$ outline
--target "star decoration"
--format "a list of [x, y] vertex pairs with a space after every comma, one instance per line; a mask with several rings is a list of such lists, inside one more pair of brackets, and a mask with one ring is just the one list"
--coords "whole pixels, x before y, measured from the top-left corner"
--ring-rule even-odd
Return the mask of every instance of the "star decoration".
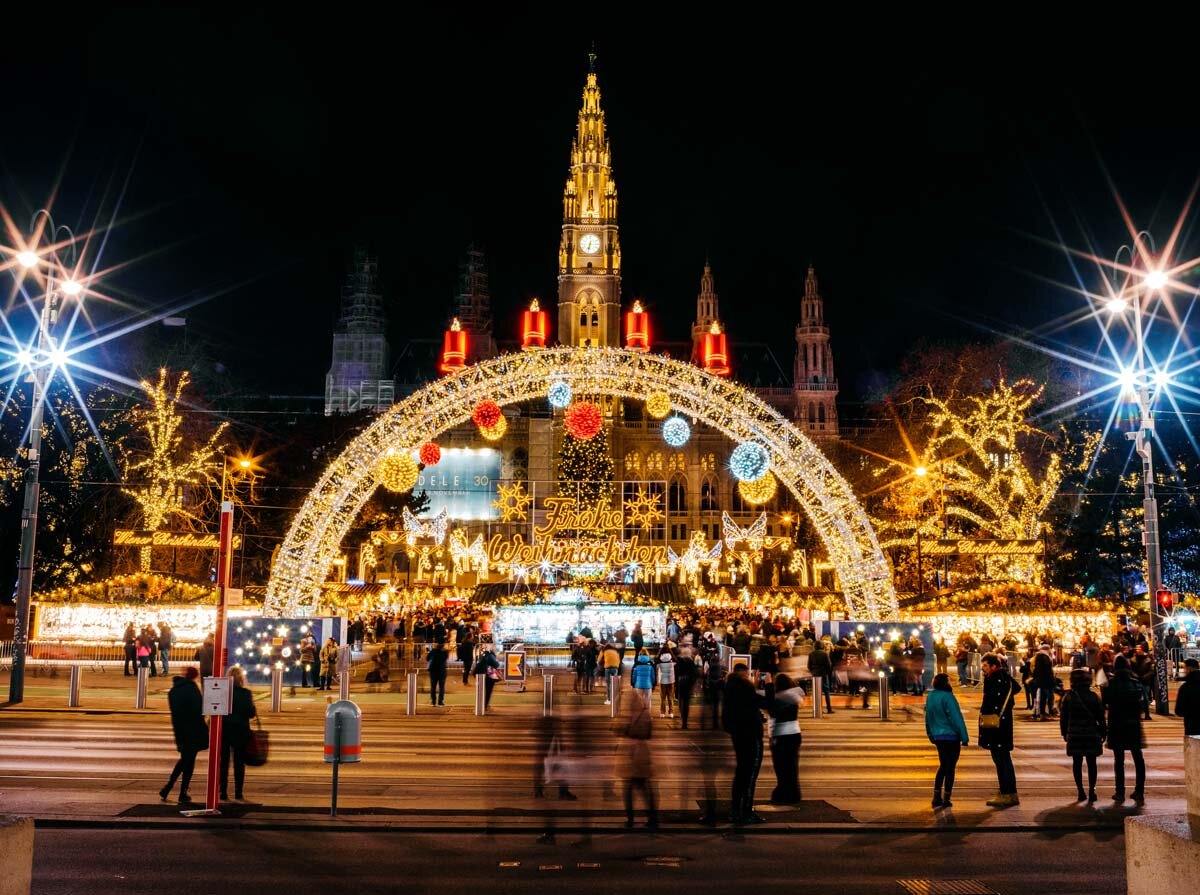
[[527, 508], [532, 502], [533, 498], [525, 491], [523, 482], [517, 481], [509, 485], [499, 484], [497, 487], [499, 498], [491, 504], [501, 513], [500, 522], [525, 521], [528, 517]]
[[639, 525], [644, 529], [648, 529], [665, 518], [661, 507], [662, 495], [648, 493], [643, 487], [638, 487], [635, 497], [625, 502], [624, 506], [629, 525]]

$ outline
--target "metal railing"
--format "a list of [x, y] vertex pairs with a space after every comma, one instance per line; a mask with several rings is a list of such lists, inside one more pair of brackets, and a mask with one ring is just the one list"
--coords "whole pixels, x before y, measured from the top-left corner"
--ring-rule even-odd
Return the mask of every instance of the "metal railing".
[[[102, 669], [106, 666], [123, 665], [126, 660], [124, 644], [119, 642], [109, 644], [66, 641], [37, 640], [27, 643], [26, 664], [32, 667], [60, 667], [78, 664]], [[177, 643], [170, 648], [169, 660], [170, 664], [190, 662], [199, 644], [193, 643]], [[11, 668], [13, 656], [13, 641], [0, 641], [0, 668]], [[161, 663], [161, 656], [155, 654], [156, 665]]]

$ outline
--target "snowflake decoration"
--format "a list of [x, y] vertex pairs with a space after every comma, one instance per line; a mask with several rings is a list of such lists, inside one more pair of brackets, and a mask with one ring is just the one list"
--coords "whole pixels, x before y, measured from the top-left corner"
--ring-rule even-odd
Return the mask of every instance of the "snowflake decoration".
[[643, 487], [638, 487], [635, 497], [625, 502], [624, 506], [629, 525], [639, 525], [644, 529], [648, 529], [665, 518], [661, 507], [662, 495], [648, 493]]
[[533, 498], [525, 491], [523, 482], [517, 481], [509, 485], [499, 484], [497, 488], [499, 497], [492, 505], [501, 513], [500, 522], [525, 521], [528, 517], [527, 508], [532, 502]]

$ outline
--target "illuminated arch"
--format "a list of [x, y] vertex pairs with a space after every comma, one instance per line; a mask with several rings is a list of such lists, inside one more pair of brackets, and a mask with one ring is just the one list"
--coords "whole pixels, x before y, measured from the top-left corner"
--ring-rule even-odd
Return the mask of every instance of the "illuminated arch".
[[836, 569], [853, 617], [888, 619], [896, 617], [898, 610], [891, 574], [867, 515], [846, 483], [818, 448], [781, 414], [744, 387], [689, 364], [663, 356], [620, 349], [561, 347], [503, 355], [474, 365], [436, 381], [400, 401], [351, 442], [327, 468], [299, 510], [280, 549], [267, 589], [266, 612], [286, 615], [313, 609], [346, 532], [377, 485], [373, 470], [386, 448], [411, 449], [468, 420], [474, 403], [488, 397], [503, 406], [544, 398], [548, 381], [565, 380], [577, 395], [597, 395], [642, 400], [651, 392], [664, 389], [671, 395], [673, 410], [723, 433], [734, 442], [756, 440], [770, 450], [773, 472], [809, 515]]

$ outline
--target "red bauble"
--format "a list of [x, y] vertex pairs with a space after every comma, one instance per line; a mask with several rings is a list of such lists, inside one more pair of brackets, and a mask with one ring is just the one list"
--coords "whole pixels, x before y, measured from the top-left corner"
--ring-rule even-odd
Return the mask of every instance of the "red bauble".
[[578, 440], [588, 440], [600, 432], [603, 424], [603, 416], [599, 407], [593, 403], [587, 402], [577, 402], [568, 407], [564, 415], [564, 425], [568, 433]]
[[495, 426], [502, 415], [502, 410], [497, 403], [489, 399], [485, 399], [478, 402], [473, 409], [472, 416], [473, 422], [481, 428], [491, 428]]
[[441, 455], [441, 449], [437, 443], [430, 441], [421, 445], [418, 456], [420, 463], [426, 466], [431, 466], [435, 465], [440, 461]]

